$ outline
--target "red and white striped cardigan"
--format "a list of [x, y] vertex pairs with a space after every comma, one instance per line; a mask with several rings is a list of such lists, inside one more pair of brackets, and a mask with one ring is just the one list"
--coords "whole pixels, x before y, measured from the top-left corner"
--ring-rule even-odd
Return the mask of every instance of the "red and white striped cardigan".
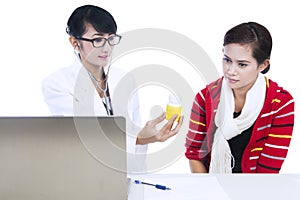
[[[267, 88], [265, 102], [260, 114], [255, 122], [250, 140], [243, 153], [242, 162], [241, 164], [243, 173], [279, 173], [280, 170], [288, 151], [293, 130], [294, 120], [294, 101], [289, 92], [280, 87], [274, 82], [266, 78]], [[211, 148], [214, 134], [216, 129], [214, 122], [215, 111], [216, 111], [219, 101], [221, 88], [223, 77], [208, 85], [196, 95], [191, 111], [189, 126], [189, 130], [186, 137], [186, 152], [185, 154], [188, 159], [197, 160], [201, 161], [206, 167], [207, 171], [209, 169]]]

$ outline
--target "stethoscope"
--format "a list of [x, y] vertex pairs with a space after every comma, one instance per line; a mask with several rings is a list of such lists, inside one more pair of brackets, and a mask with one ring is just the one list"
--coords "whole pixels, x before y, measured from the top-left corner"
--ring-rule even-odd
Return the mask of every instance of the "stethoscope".
[[105, 86], [103, 90], [101, 86], [100, 86], [97, 80], [88, 70], [83, 64], [81, 61], [81, 57], [79, 52], [74, 48], [74, 52], [76, 56], [84, 68], [87, 72], [89, 76], [98, 89], [101, 91], [104, 96], [104, 102], [105, 106], [108, 116], [114, 115], [113, 114], [113, 110], [112, 108], [110, 96], [107, 96], [108, 86], [108, 81], [107, 81], [110, 68], [111, 64], [112, 54], [111, 52], [110, 58], [108, 64], [108, 69], [106, 73], [105, 73], [103, 68], [103, 72], [104, 76], [105, 77], [102, 82], [104, 81], [105, 82]]

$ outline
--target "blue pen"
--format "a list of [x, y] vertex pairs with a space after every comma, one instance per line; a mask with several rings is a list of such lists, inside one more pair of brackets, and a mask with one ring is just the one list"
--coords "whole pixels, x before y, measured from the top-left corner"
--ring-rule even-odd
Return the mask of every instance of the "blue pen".
[[141, 181], [137, 180], [133, 181], [137, 184], [141, 184], [153, 186], [158, 189], [165, 190], [170, 190], [172, 189], [165, 186], [157, 184], [153, 184]]

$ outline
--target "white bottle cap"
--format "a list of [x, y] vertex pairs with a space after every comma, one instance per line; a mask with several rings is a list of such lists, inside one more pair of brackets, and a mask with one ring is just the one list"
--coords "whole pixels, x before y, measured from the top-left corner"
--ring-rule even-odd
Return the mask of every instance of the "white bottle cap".
[[174, 105], [179, 106], [181, 105], [179, 100], [175, 97], [173, 95], [169, 95], [169, 100], [168, 104], [170, 105]]

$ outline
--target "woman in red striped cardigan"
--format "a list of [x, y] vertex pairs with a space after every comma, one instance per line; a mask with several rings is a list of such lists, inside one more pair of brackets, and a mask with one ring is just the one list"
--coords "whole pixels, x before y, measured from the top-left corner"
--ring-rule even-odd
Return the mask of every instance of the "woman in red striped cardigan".
[[232, 28], [225, 34], [223, 48], [223, 77], [208, 85], [196, 95], [191, 112], [189, 128], [186, 138], [186, 151], [185, 155], [189, 159], [191, 171], [197, 173], [279, 173], [282, 165], [287, 154], [293, 130], [294, 120], [294, 100], [290, 93], [279, 86], [273, 81], [262, 76], [270, 70], [270, 58], [272, 46], [272, 39], [268, 30], [263, 26], [254, 22], [240, 24]]

